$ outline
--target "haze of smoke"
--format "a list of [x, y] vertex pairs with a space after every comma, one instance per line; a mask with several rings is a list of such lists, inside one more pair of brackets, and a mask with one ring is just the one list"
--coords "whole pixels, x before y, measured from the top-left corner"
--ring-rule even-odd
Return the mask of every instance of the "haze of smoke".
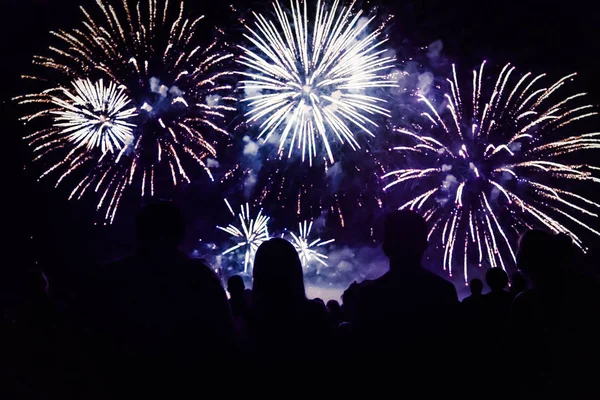
[[244, 147], [243, 154], [246, 155], [256, 156], [258, 153], [259, 146], [257, 142], [254, 142], [249, 136], [245, 136], [244, 135], [243, 140], [246, 144]]

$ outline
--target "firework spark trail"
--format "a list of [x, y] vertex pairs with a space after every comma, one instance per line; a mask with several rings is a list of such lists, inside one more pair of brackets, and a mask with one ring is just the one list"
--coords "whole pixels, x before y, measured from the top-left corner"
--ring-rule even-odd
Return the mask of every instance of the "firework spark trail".
[[[244, 259], [244, 273], [250, 273], [254, 260], [255, 253], [260, 245], [269, 239], [268, 227], [269, 217], [262, 214], [262, 210], [259, 211], [255, 218], [251, 216], [250, 205], [247, 203], [241, 206], [241, 210], [238, 215], [240, 226], [230, 224], [226, 227], [217, 226], [217, 228], [231, 235], [238, 243], [224, 251], [222, 255], [230, 254], [241, 248], [245, 248]], [[235, 216], [229, 202], [225, 199], [226, 204], [231, 213]]]
[[298, 236], [291, 231], [292, 243], [298, 252], [301, 261], [304, 268], [307, 268], [314, 260], [325, 266], [327, 266], [326, 260], [327, 256], [318, 252], [317, 248], [331, 243], [335, 241], [335, 239], [324, 241], [320, 238], [310, 239], [313, 222], [308, 223], [307, 221], [299, 222], [299, 231]]
[[584, 222], [583, 218], [598, 218], [599, 203], [562, 187], [578, 181], [600, 184], [600, 178], [592, 175], [600, 169], [589, 165], [571, 164], [560, 157], [587, 150], [600, 149], [600, 132], [571, 135], [565, 129], [577, 121], [599, 114], [591, 105], [575, 106], [573, 100], [585, 98], [584, 92], [553, 101], [557, 94], [576, 74], [567, 75], [553, 84], [538, 88], [546, 74], [534, 76], [529, 72], [513, 82], [515, 68], [507, 64], [497, 78], [491, 92], [482, 86], [485, 62], [472, 75], [472, 98], [467, 102], [462, 101], [455, 67], [449, 83], [451, 93], [430, 99], [417, 95], [417, 102], [423, 105], [422, 120], [408, 128], [395, 128], [396, 132], [402, 135], [403, 145], [392, 148], [405, 155], [411, 167], [391, 171], [382, 175], [382, 179], [389, 180], [384, 189], [403, 183], [412, 183], [416, 189], [414, 197], [398, 208], [418, 211], [433, 225], [428, 237], [443, 249], [443, 269], [452, 274], [454, 263], [461, 259], [465, 283], [468, 279], [468, 265], [486, 263], [491, 267], [507, 268], [515, 263], [515, 235], [536, 225], [570, 236], [575, 244], [585, 251], [583, 240], [574, 227], [582, 228], [589, 233], [600, 236], [599, 232]]
[[283, 155], [284, 147], [289, 146], [288, 157], [296, 150], [301, 152], [303, 162], [307, 157], [311, 166], [322, 145], [330, 162], [334, 162], [331, 140], [336, 140], [342, 144], [346, 143], [354, 150], [361, 148], [352, 129], [359, 130], [371, 136], [378, 126], [373, 117], [390, 115], [382, 98], [365, 94], [365, 90], [397, 86], [394, 81], [388, 80], [384, 72], [394, 64], [394, 57], [387, 56], [384, 46], [386, 39], [381, 38], [382, 26], [369, 33], [373, 17], [363, 23], [361, 10], [353, 14], [353, 4], [344, 7], [336, 0], [329, 6], [318, 0], [313, 14], [309, 13], [307, 3], [290, 0], [290, 11], [285, 11], [277, 0], [273, 4], [276, 17], [275, 22], [255, 12], [255, 26], [246, 26], [247, 32], [244, 36], [254, 46], [253, 50], [240, 46], [244, 53], [237, 62], [250, 69], [242, 74], [247, 78], [241, 81], [243, 89], [250, 93], [244, 100], [248, 105], [249, 110], [246, 115], [249, 122], [260, 122], [260, 136], [267, 140], [273, 135], [279, 135], [279, 154]]
[[43, 107], [22, 118], [27, 124], [46, 117], [45, 126], [26, 138], [34, 150], [34, 160], [45, 159], [48, 166], [42, 177], [65, 168], [70, 176], [79, 171], [70, 198], [79, 198], [93, 181], [101, 197], [97, 208], [108, 207], [106, 221], [113, 220], [122, 195], [130, 188], [140, 188], [141, 195], [152, 195], [163, 188], [156, 186], [156, 180], [165, 176], [174, 184], [190, 181], [188, 167], [195, 165], [213, 179], [206, 162], [206, 157], [216, 157], [215, 142], [228, 133], [224, 126], [228, 114], [236, 110], [234, 106], [233, 87], [226, 81], [235, 74], [222, 66], [233, 60], [233, 54], [223, 49], [221, 42], [216, 39], [206, 47], [197, 46], [197, 28], [203, 17], [187, 18], [182, 1], [169, 7], [169, 1], [152, 0], [138, 2], [134, 8], [125, 0], [116, 9], [105, 0], [98, 0], [96, 12], [89, 12], [81, 6], [84, 17], [82, 27], [71, 31], [61, 30], [51, 32], [60, 44], [49, 47], [49, 56], [35, 56], [32, 63], [45, 71], [41, 77], [26, 75], [22, 77], [44, 83], [46, 87], [38, 93], [20, 96], [14, 99], [21, 104], [36, 104]]

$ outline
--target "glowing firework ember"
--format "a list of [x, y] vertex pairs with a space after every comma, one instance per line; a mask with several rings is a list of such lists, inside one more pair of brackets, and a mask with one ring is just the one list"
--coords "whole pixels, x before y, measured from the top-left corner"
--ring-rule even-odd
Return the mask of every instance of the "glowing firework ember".
[[390, 117], [384, 99], [364, 93], [368, 89], [392, 87], [396, 84], [387, 79], [385, 73], [393, 64], [394, 58], [386, 55], [387, 50], [383, 46], [387, 39], [381, 39], [381, 28], [370, 30], [374, 17], [363, 19], [361, 10], [353, 14], [353, 5], [344, 7], [336, 0], [329, 6], [318, 0], [312, 19], [306, 2], [301, 3], [291, 0], [290, 11], [284, 11], [277, 0], [273, 5], [277, 19], [272, 21], [262, 15], [255, 14], [255, 27], [247, 27], [246, 39], [256, 47], [252, 50], [242, 47], [243, 53], [238, 62], [251, 70], [244, 74], [248, 79], [241, 82], [249, 109], [246, 115], [250, 123], [260, 121], [260, 136], [267, 140], [273, 135], [279, 134], [279, 155], [288, 145], [290, 157], [294, 149], [301, 151], [303, 161], [307, 155], [310, 162], [323, 146], [327, 157], [333, 164], [334, 158], [330, 141], [335, 140], [342, 144], [346, 143], [354, 150], [361, 148], [352, 129], [361, 131], [371, 136], [377, 125], [373, 119], [377, 115]]
[[310, 235], [313, 223], [312, 220], [308, 225], [306, 220], [305, 222], [299, 224], [299, 234], [295, 235], [292, 231], [290, 234], [293, 239], [292, 243], [298, 252], [303, 266], [306, 268], [315, 260], [324, 266], [328, 266], [325, 261], [328, 257], [325, 255], [320, 253], [316, 250], [317, 248], [334, 242], [334, 239], [323, 241], [319, 238], [314, 239], [310, 239]]
[[[265, 241], [269, 240], [268, 223], [270, 218], [262, 214], [262, 210], [259, 211], [255, 218], [251, 216], [249, 203], [241, 206], [241, 211], [238, 216], [240, 223], [239, 227], [231, 224], [224, 228], [219, 226], [217, 228], [230, 234], [238, 243], [221, 253], [225, 255], [235, 251], [241, 248], [245, 248], [244, 263], [244, 273], [249, 273], [253, 264], [255, 254], [259, 246]], [[228, 208], [234, 217], [236, 216], [228, 201], [225, 199]]]
[[382, 177], [391, 180], [385, 189], [404, 182], [412, 182], [414, 197], [399, 208], [419, 211], [432, 225], [430, 233], [443, 251], [443, 268], [452, 274], [453, 265], [462, 265], [466, 283], [468, 264], [505, 268], [515, 262], [514, 240], [524, 229], [539, 226], [569, 235], [577, 246], [585, 250], [582, 239], [572, 229], [580, 227], [596, 235], [600, 233], [585, 223], [583, 217], [596, 218], [599, 204], [574, 192], [581, 183], [599, 183], [600, 179], [591, 175], [600, 169], [591, 165], [573, 164], [567, 160], [573, 153], [600, 148], [600, 132], [568, 136], [574, 122], [599, 114], [592, 105], [572, 105], [585, 97], [585, 92], [553, 100], [576, 74], [569, 75], [548, 86], [541, 86], [545, 74], [534, 76], [530, 73], [511, 80], [515, 68], [508, 64], [502, 70], [489, 94], [482, 86], [485, 62], [473, 73], [472, 95], [463, 97], [453, 65], [453, 80], [448, 79], [450, 93], [445, 95], [442, 105], [421, 95], [416, 95], [423, 108], [422, 120], [410, 129], [396, 128], [408, 145], [396, 147], [414, 167], [389, 172]]
[[[102, 193], [97, 208], [106, 207], [105, 218], [112, 222], [124, 190], [133, 187], [140, 189], [142, 196], [154, 194], [156, 180], [174, 183], [190, 182], [188, 167], [197, 165], [213, 179], [205, 159], [216, 156], [215, 146], [219, 137], [228, 133], [223, 127], [227, 112], [234, 111], [231, 85], [222, 81], [233, 74], [222, 67], [233, 57], [230, 53], [221, 51], [217, 39], [204, 48], [197, 45], [196, 29], [202, 17], [190, 19], [185, 16], [183, 1], [169, 9], [169, 1], [150, 0], [132, 7], [124, 0], [120, 7], [115, 8], [104, 0], [98, 0], [97, 17], [82, 8], [85, 18], [81, 29], [52, 32], [60, 41], [60, 46], [50, 47], [52, 56], [35, 56], [34, 64], [44, 68], [44, 76], [23, 76], [46, 86], [40, 93], [17, 97], [20, 104], [33, 103], [45, 107], [24, 117], [24, 121], [32, 123], [38, 118], [51, 117], [53, 123], [44, 125], [27, 138], [34, 148], [35, 160], [44, 159], [49, 167], [42, 175], [66, 170], [57, 182], [69, 175], [75, 175], [75, 187], [70, 196], [80, 198], [86, 192], [93, 191]], [[63, 86], [65, 81], [74, 87], [74, 91]]]

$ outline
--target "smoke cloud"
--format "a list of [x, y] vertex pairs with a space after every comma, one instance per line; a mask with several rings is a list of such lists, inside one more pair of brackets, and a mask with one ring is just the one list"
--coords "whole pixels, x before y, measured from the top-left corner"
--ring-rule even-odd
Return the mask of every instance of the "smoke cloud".
[[213, 94], [206, 96], [205, 101], [206, 105], [210, 106], [211, 107], [219, 105], [221, 98], [221, 96], [216, 94]]
[[255, 186], [257, 182], [257, 177], [254, 171], [250, 171], [244, 181], [244, 195], [246, 199], [250, 198]]
[[244, 147], [243, 154], [246, 155], [256, 156], [258, 153], [259, 146], [257, 142], [254, 141], [247, 135], [243, 137], [243, 141], [246, 143]]
[[443, 48], [443, 44], [442, 40], [437, 40], [433, 42], [428, 46], [428, 48], [427, 55], [430, 60], [432, 63], [436, 63], [440, 58]]
[[423, 96], [427, 96], [429, 92], [434, 81], [434, 77], [432, 73], [430, 72], [424, 72], [424, 73], [418, 75], [418, 89], [417, 93]]
[[206, 164], [208, 168], [217, 168], [221, 165], [220, 164], [217, 160], [211, 158], [207, 158], [206, 160]]

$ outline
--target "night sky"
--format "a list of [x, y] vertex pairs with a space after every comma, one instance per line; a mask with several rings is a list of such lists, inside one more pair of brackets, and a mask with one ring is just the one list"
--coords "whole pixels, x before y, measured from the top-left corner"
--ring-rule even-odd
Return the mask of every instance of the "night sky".
[[[48, 30], [62, 28], [70, 29], [80, 25], [81, 15], [77, 5], [95, 6], [94, 0], [66, 1], [34, 0], [2, 0], [0, 5], [2, 60], [0, 64], [2, 81], [0, 117], [2, 134], [2, 191], [4, 242], [7, 262], [1, 262], [0, 286], [10, 287], [12, 278], [26, 267], [38, 263], [48, 270], [55, 281], [66, 282], [74, 270], [84, 270], [86, 264], [106, 253], [117, 254], [125, 252], [131, 245], [131, 225], [123, 217], [117, 227], [102, 227], [93, 225], [93, 199], [68, 203], [66, 190], [54, 190], [52, 181], [36, 182], [37, 175], [32, 171], [29, 151], [21, 138], [26, 132], [18, 122], [19, 112], [9, 98], [22, 93], [19, 74], [31, 71], [31, 57], [42, 52], [53, 42]], [[496, 64], [511, 62], [521, 71], [547, 72], [557, 78], [573, 71], [580, 72], [576, 86], [591, 93], [593, 102], [600, 105], [600, 29], [600, 16], [589, 1], [549, 2], [527, 0], [517, 1], [381, 1], [363, 2], [365, 8], [376, 4], [382, 13], [389, 13], [395, 16], [389, 32], [393, 47], [397, 49], [400, 60], [414, 48], [425, 46], [436, 40], [444, 41], [443, 56], [465, 68], [472, 68], [485, 58]], [[205, 1], [187, 1], [187, 9], [209, 15], [211, 23], [225, 27], [235, 20], [226, 2], [209, 2], [216, 5], [215, 9], [200, 8]], [[202, 210], [202, 195], [182, 189], [173, 194], [176, 199], [193, 197], [197, 201], [198, 215]], [[268, 3], [233, 1], [239, 11], [244, 13], [248, 8], [265, 9]]]

